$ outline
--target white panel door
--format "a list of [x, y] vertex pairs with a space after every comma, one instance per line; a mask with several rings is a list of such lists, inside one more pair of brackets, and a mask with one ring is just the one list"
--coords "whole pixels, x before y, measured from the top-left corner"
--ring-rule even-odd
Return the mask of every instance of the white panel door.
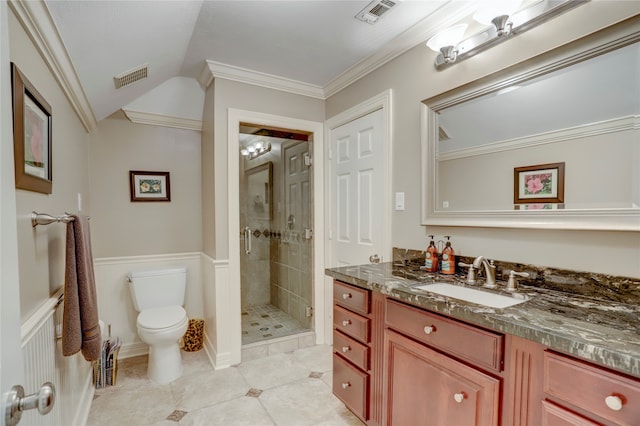
[[290, 230], [295, 232], [303, 237], [306, 229], [312, 229], [311, 206], [310, 167], [305, 162], [305, 157], [310, 155], [309, 152], [310, 144], [307, 142], [299, 142], [292, 145], [288, 144], [284, 145], [285, 177], [285, 230]]
[[369, 263], [372, 256], [382, 257], [383, 213], [383, 134], [383, 110], [378, 110], [334, 129], [331, 135], [331, 228], [330, 233], [332, 256], [332, 267]]
[[[4, 425], [4, 412], [5, 393], [9, 392], [14, 385], [23, 385], [23, 369], [21, 352], [19, 279], [18, 269], [15, 192], [13, 174], [13, 157], [11, 123], [11, 87], [9, 51], [8, 13], [7, 2], [0, 2], [0, 139], [2, 143], [0, 149], [0, 195], [2, 202], [0, 209], [0, 365], [0, 379], [1, 415], [0, 424]], [[25, 389], [28, 395], [39, 389]], [[21, 220], [20, 225], [26, 225], [26, 221]]]

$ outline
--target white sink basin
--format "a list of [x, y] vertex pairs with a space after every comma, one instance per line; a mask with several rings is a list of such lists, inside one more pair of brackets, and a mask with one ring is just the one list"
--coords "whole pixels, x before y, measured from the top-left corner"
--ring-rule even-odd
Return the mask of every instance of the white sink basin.
[[412, 288], [422, 290], [477, 304], [483, 305], [495, 308], [504, 308], [516, 305], [524, 302], [528, 300], [525, 296], [521, 296], [522, 298], [511, 297], [490, 292], [452, 284], [446, 283], [434, 283], [414, 287]]

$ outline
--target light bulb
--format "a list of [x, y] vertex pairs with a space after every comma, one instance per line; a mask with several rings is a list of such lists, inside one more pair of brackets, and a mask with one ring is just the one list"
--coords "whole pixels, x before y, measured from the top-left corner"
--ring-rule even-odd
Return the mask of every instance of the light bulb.
[[429, 39], [426, 44], [431, 49], [439, 53], [443, 47], [451, 46], [455, 47], [463, 38], [468, 24], [457, 24], [440, 32], [434, 36]]

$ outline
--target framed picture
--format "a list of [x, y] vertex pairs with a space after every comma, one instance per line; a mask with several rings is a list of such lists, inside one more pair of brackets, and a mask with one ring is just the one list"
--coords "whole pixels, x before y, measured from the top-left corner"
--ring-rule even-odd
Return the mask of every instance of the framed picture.
[[564, 180], [565, 162], [553, 163], [514, 168], [514, 204], [558, 203], [564, 203]]
[[48, 194], [52, 193], [52, 111], [50, 106], [23, 75], [13, 62], [12, 65], [13, 128], [14, 132], [14, 146], [15, 184], [16, 188]]
[[170, 179], [169, 172], [139, 171], [130, 171], [130, 193], [131, 201], [151, 202], [156, 201], [170, 201]]

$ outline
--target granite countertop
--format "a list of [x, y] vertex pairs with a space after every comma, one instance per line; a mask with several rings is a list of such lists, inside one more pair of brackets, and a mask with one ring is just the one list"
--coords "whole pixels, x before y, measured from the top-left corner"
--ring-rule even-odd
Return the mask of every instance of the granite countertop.
[[[467, 322], [534, 341], [561, 352], [574, 355], [640, 378], [640, 306], [592, 298], [549, 289], [520, 285], [517, 293], [529, 297], [526, 302], [503, 309], [488, 307], [428, 292], [413, 287], [436, 281], [467, 286], [462, 276], [434, 274], [390, 263], [384, 263], [326, 269], [326, 274], [341, 281], [382, 293], [395, 299]], [[507, 292], [498, 290], [500, 294], [511, 295]], [[505, 282], [499, 282], [500, 288], [504, 288]]]

